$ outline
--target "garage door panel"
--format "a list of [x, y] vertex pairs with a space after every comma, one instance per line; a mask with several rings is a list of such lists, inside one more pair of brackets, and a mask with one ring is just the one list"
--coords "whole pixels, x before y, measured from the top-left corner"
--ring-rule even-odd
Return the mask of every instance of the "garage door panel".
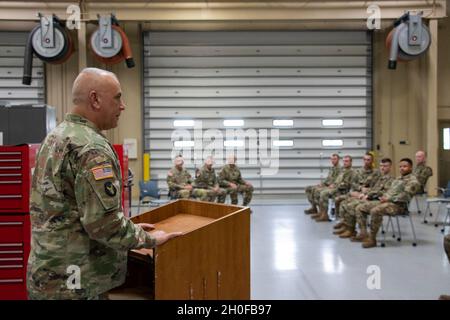
[[[292, 143], [292, 146], [280, 147], [278, 151], [277, 171], [267, 176], [256, 145], [249, 149], [248, 136], [243, 147], [222, 149], [224, 154], [230, 150], [235, 150], [239, 156], [245, 153], [245, 163], [240, 164], [243, 177], [255, 185], [255, 194], [270, 199], [294, 199], [303, 197], [306, 186], [317, 183], [327, 176], [331, 153], [336, 153], [342, 156], [348, 154], [354, 157], [354, 167], [362, 166], [362, 156], [371, 146], [372, 75], [371, 70], [371, 35], [363, 31], [301, 31], [259, 32], [249, 31], [225, 32], [147, 32], [144, 36], [144, 139], [144, 150], [150, 153], [152, 176], [165, 183], [167, 171], [172, 165], [172, 155], [182, 152], [186, 158], [195, 153], [193, 148], [174, 148], [174, 130], [181, 129], [188, 136], [183, 138], [193, 141], [193, 127], [176, 127], [173, 120], [194, 120], [196, 133], [201, 124], [202, 130], [218, 130], [224, 139], [235, 128], [225, 127], [224, 120], [243, 120], [240, 130], [245, 133], [258, 133], [260, 129], [278, 129], [280, 143]], [[195, 167], [203, 165], [200, 159], [197, 164], [186, 160], [187, 167], [194, 172]], [[280, 126], [273, 120], [290, 120], [287, 126]], [[202, 141], [204, 147], [211, 144], [210, 138]], [[217, 159], [216, 167], [220, 168], [223, 159]]]
[[[23, 72], [23, 67], [0, 67], [0, 78], [4, 79], [5, 78], [16, 78], [22, 80]], [[39, 79], [43, 78], [43, 76], [44, 72], [43, 67], [37, 67], [33, 66], [32, 75], [33, 78]]]
[[301, 45], [305, 44], [312, 45], [322, 45], [326, 44], [331, 45], [354, 44], [360, 45], [363, 44], [370, 44], [370, 38], [366, 32], [356, 31], [268, 31], [248, 31], [230, 32], [222, 31], [212, 32], [204, 31], [166, 32], [149, 32], [147, 37], [144, 37], [144, 45], [158, 45], [162, 46], [173, 45], [226, 45], [247, 45], [251, 44], [266, 45]]
[[14, 105], [23, 104], [40, 104], [44, 103], [45, 93], [44, 89], [45, 85], [43, 62], [35, 57], [33, 59], [33, 64], [32, 81], [30, 86], [26, 86], [22, 84], [23, 69], [25, 46], [28, 36], [28, 32], [14, 32], [0, 31], [0, 100], [4, 101], [8, 104]]
[[145, 80], [145, 87], [149, 87], [150, 92], [156, 88], [161, 87], [175, 88], [178, 87], [226, 87], [234, 86], [245, 87], [256, 87], [260, 86], [264, 87], [287, 86], [303, 86], [307, 87], [316, 86], [331, 86], [335, 87], [356, 86], [367, 86], [369, 85], [367, 77], [361, 77], [287, 77], [283, 78], [279, 77], [270, 77], [272, 78], [262, 77], [258, 78], [254, 77], [242, 77], [238, 78], [234, 77], [222, 78], [214, 78], [210, 77], [198, 78], [153, 78]]
[[350, 66], [367, 67], [367, 60], [366, 56], [329, 56], [325, 57], [305, 56], [294, 57], [288, 56], [266, 57], [261, 57], [257, 56], [249, 57], [242, 57], [145, 57], [143, 62], [149, 65], [157, 65], [161, 67], [168, 67], [173, 68], [182, 67], [186, 65], [193, 67], [240, 67], [302, 67], [306, 66], [323, 67], [343, 67]]
[[198, 97], [202, 98], [217, 97], [222, 97], [226, 98], [231, 97], [252, 97], [256, 96], [261, 97], [361, 97], [365, 97], [367, 89], [364, 87], [354, 87], [350, 88], [342, 87], [325, 87], [317, 88], [307, 87], [275, 88], [259, 87], [237, 88], [224, 88], [220, 87], [210, 88], [205, 87], [201, 88], [188, 88], [182, 87], [164, 88], [156, 87], [145, 91], [145, 97], [156, 98], [168, 97], [187, 98]]
[[[286, 127], [274, 126], [284, 131], [286, 128], [293, 129], [297, 129], [324, 128], [322, 120], [327, 118], [307, 119], [309, 120], [303, 119], [289, 118], [289, 120], [293, 120], [293, 126]], [[159, 118], [145, 119], [144, 128], [146, 130], [161, 130], [169, 128], [175, 129], [182, 128], [174, 126], [174, 118], [167, 117], [169, 118]], [[245, 128], [262, 129], [273, 129], [274, 127], [273, 121], [277, 119], [270, 119], [272, 118], [262, 119], [248, 118], [238, 117], [245, 121]], [[223, 123], [224, 119], [222, 116], [217, 119], [206, 119], [208, 118], [193, 119], [200, 126], [204, 129], [226, 129]], [[343, 121], [343, 125], [338, 128], [342, 129], [355, 128], [367, 128], [367, 118], [346, 118], [340, 117]], [[284, 118], [280, 116], [279, 119]]]
[[[367, 137], [367, 133], [366, 129], [328, 129], [324, 130], [316, 129], [301, 129], [296, 130], [279, 130], [279, 137], [283, 139], [292, 139], [297, 137], [306, 138], [304, 137], [319, 138], [349, 138], [353, 137], [360, 138]], [[159, 139], [171, 139], [174, 134], [174, 130], [178, 128], [175, 128], [171, 130], [148, 130], [145, 135], [146, 138]], [[227, 131], [230, 135], [237, 131], [232, 129], [228, 130], [224, 129], [214, 129], [214, 130], [222, 133], [223, 139], [227, 138]], [[194, 130], [182, 129], [183, 131], [185, 130], [189, 133], [191, 137], [194, 137]], [[260, 128], [256, 128], [251, 131], [258, 132]]]
[[[298, 66], [294, 67], [278, 68], [216, 68], [191, 68], [187, 67], [179, 68], [155, 68], [149, 67], [144, 70], [144, 75], [147, 77], [167, 77], [175, 81], [180, 77], [185, 78], [218, 77], [252, 77], [257, 76], [261, 78], [284, 77], [328, 77], [332, 76], [339, 77], [368, 77], [367, 67], [320, 67], [322, 68], [307, 67], [303, 68]], [[150, 83], [151, 79], [147, 78], [145, 83]]]
[[303, 56], [307, 55], [322, 56], [326, 56], [331, 55], [335, 56], [358, 55], [366, 56], [367, 50], [367, 45], [341, 45], [335, 46], [317, 45], [313, 46], [309, 45], [291, 45], [269, 46], [258, 45], [248, 46], [152, 46], [146, 45], [144, 48], [144, 56], [162, 56], [166, 57], [177, 56], [198, 56], [202, 57], [206, 55], [209, 56], [256, 56], [260, 55], [279, 56]]

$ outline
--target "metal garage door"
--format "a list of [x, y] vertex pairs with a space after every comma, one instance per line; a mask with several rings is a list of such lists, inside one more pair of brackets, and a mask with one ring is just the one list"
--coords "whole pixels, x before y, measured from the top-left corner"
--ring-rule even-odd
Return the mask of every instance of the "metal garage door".
[[[166, 173], [171, 166], [171, 158], [180, 151], [188, 158], [188, 168], [200, 167], [202, 158], [193, 124], [197, 130], [200, 124], [204, 137], [213, 129], [218, 129], [227, 141], [226, 130], [241, 129], [246, 132], [256, 132], [259, 146], [261, 142], [260, 131], [265, 128], [273, 140], [267, 140], [270, 146], [280, 146], [277, 174], [262, 174], [263, 165], [251, 151], [252, 147], [247, 141], [241, 147], [238, 137], [227, 144], [228, 148], [246, 151], [247, 158], [241, 158], [243, 177], [254, 184], [256, 197], [274, 202], [280, 201], [304, 199], [304, 190], [307, 185], [316, 183], [327, 174], [328, 158], [332, 153], [349, 154], [355, 157], [354, 166], [362, 165], [360, 158], [371, 146], [371, 106], [372, 100], [371, 83], [372, 79], [371, 66], [372, 45], [371, 34], [364, 31], [298, 31], [294, 32], [145, 32], [144, 38], [144, 151], [150, 153], [152, 178], [160, 180], [160, 186], [165, 186]], [[175, 141], [181, 137], [175, 131], [184, 133], [182, 145]], [[184, 136], [191, 134], [192, 142]], [[199, 140], [204, 147], [207, 142]]]
[[0, 32], [0, 104], [9, 104], [13, 105], [20, 104], [43, 104], [45, 99], [44, 86], [44, 70], [42, 61], [36, 58], [33, 59], [33, 78], [30, 86], [26, 86], [22, 85], [23, 68], [25, 44], [28, 36], [28, 32]]

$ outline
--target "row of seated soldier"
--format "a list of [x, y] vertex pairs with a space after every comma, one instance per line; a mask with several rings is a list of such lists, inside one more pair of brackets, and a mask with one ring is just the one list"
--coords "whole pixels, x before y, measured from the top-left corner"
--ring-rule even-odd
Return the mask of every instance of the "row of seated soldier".
[[376, 238], [383, 221], [383, 216], [392, 216], [405, 214], [408, 210], [409, 201], [417, 194], [424, 193], [424, 189], [428, 179], [433, 175], [432, 169], [426, 165], [426, 156], [424, 151], [418, 151], [415, 156], [416, 160], [415, 166], [410, 158], [403, 158], [398, 162], [400, 174], [396, 179], [391, 174], [393, 164], [390, 158], [384, 158], [380, 160], [379, 169], [374, 169], [374, 156], [369, 152], [364, 155], [363, 160], [364, 164], [362, 168], [352, 169], [352, 157], [347, 155], [342, 158], [342, 168], [339, 164], [340, 160], [339, 155], [333, 154], [330, 159], [332, 165], [325, 180], [319, 184], [306, 188], [306, 194], [311, 207], [304, 212], [309, 215], [318, 222], [329, 221], [328, 211], [329, 199], [334, 200], [335, 213], [339, 221], [334, 227], [334, 234], [344, 239], [348, 238], [353, 242], [362, 242], [362, 248], [372, 248], [377, 246]]
[[177, 156], [174, 160], [174, 166], [167, 172], [167, 181], [170, 197], [174, 199], [184, 199], [195, 198], [204, 201], [224, 203], [228, 194], [233, 205], [238, 205], [238, 194], [242, 194], [243, 198], [243, 206], [248, 206], [251, 201], [254, 189], [251, 183], [243, 179], [239, 168], [236, 163], [237, 159], [235, 155], [231, 155], [227, 157], [227, 162], [216, 175], [214, 167], [214, 158], [208, 157], [201, 168], [196, 171], [194, 180], [189, 172], [184, 167], [184, 160], [182, 156]]

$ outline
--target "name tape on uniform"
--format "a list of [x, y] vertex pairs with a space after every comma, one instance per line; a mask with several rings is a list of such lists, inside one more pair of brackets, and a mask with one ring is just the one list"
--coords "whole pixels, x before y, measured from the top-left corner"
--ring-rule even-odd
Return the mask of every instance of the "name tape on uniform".
[[112, 165], [105, 165], [103, 166], [99, 166], [92, 169], [91, 170], [92, 173], [96, 181], [114, 177], [112, 167]]

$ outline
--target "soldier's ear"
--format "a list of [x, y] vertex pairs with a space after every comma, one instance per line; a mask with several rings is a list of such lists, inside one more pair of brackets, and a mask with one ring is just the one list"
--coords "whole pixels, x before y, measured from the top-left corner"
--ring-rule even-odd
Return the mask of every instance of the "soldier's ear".
[[99, 98], [97, 92], [95, 90], [91, 90], [89, 93], [89, 98], [90, 104], [95, 110], [99, 110], [100, 108]]

